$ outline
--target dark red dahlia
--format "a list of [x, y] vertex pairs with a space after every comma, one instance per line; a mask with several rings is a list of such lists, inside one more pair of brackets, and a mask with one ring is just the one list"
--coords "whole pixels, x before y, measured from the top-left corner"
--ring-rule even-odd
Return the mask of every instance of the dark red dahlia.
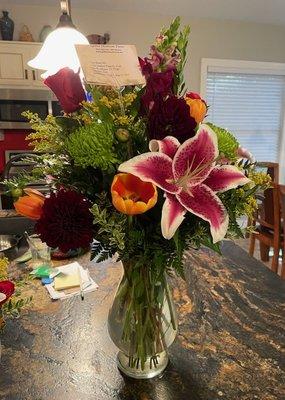
[[46, 199], [42, 209], [42, 214], [36, 225], [36, 231], [40, 236], [41, 240], [47, 243], [47, 245], [53, 248], [58, 248], [63, 252], [67, 252], [68, 250], [80, 248], [87, 248], [91, 242], [93, 237], [92, 227], [93, 225], [93, 218], [90, 211], [91, 203], [80, 194], [72, 190], [61, 189], [57, 192], [51, 194], [49, 198]]
[[175, 136], [181, 143], [195, 135], [196, 122], [194, 118], [191, 117], [189, 107], [183, 98], [179, 98], [175, 96], [169, 96], [166, 100], [162, 99], [157, 99], [154, 103], [149, 115], [148, 122], [148, 131], [149, 139], [156, 139], [160, 140], [167, 136]]
[[[5, 281], [0, 281], [0, 294], [4, 294], [5, 296], [5, 298], [1, 301], [0, 302], [0, 307], [6, 302], [9, 300], [9, 299], [13, 294], [15, 290], [15, 287], [13, 282], [7, 280]], [[1, 295], [0, 297], [1, 299]]]

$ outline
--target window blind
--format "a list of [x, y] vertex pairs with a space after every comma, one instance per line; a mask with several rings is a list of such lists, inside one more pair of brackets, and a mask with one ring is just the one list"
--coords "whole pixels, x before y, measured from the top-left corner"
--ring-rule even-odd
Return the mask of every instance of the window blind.
[[207, 102], [210, 106], [208, 110], [208, 120], [219, 126], [223, 127], [234, 133], [241, 145], [253, 153], [256, 159], [260, 161], [267, 161], [278, 162], [279, 158], [279, 152], [283, 123], [285, 100], [285, 76], [279, 75], [214, 72], [208, 72], [206, 83], [206, 96]]

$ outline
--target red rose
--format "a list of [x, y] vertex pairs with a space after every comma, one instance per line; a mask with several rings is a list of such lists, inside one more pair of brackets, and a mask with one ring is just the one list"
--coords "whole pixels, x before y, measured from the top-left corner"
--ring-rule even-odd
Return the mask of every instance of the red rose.
[[3, 294], [5, 295], [5, 299], [1, 301], [0, 302], [0, 307], [11, 297], [14, 292], [15, 288], [15, 287], [13, 282], [6, 280], [8, 281], [0, 281], [0, 300], [1, 298], [1, 294]]
[[75, 73], [72, 69], [66, 67], [58, 71], [56, 74], [52, 75], [45, 79], [44, 84], [50, 88], [54, 93], [58, 99], [60, 103], [62, 108], [66, 113], [70, 113], [76, 111], [81, 107], [80, 103], [86, 99], [85, 92], [81, 80], [79, 76], [79, 72]]

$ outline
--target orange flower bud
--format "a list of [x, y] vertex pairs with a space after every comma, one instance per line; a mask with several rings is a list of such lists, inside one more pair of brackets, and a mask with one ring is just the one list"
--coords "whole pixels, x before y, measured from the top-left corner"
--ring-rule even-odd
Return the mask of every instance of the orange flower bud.
[[155, 205], [157, 201], [157, 192], [156, 188], [153, 184], [148, 182], [144, 182], [140, 179], [131, 174], [127, 173], [120, 173], [115, 175], [112, 183], [111, 189], [112, 199], [113, 204], [117, 210], [123, 213], [128, 215], [132, 215], [141, 214], [147, 211]]
[[185, 100], [188, 105], [189, 105], [190, 109], [190, 114], [192, 118], [194, 118], [197, 124], [202, 122], [204, 119], [206, 115], [207, 111], [207, 106], [204, 100], [202, 100], [200, 96], [198, 94], [190, 92], [186, 94]]
[[39, 219], [42, 213], [42, 207], [44, 203], [45, 199], [45, 196], [36, 190], [32, 189], [24, 189], [25, 193], [27, 193], [27, 195], [20, 197], [14, 204], [14, 206], [18, 214], [25, 216], [32, 219]]

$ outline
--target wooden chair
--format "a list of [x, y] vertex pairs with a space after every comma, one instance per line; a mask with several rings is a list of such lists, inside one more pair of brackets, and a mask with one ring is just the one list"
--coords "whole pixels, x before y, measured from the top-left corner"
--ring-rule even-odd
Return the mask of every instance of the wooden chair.
[[273, 183], [279, 184], [279, 165], [278, 163], [268, 162], [257, 162], [256, 164], [256, 168], [259, 169], [264, 170], [271, 178]]
[[[272, 182], [276, 183], [277, 185], [279, 182], [279, 165], [278, 163], [268, 162], [257, 162], [256, 165], [257, 169], [261, 170], [266, 173], [271, 177]], [[247, 227], [252, 226], [254, 223], [255, 222], [250, 219], [248, 219], [247, 223]], [[248, 234], [246, 234], [246, 238], [248, 238], [251, 236]], [[268, 193], [267, 196], [270, 197], [272, 196]], [[267, 204], [268, 203], [271, 201], [267, 200]]]
[[281, 275], [282, 279], [285, 279], [285, 239], [284, 235], [285, 231], [285, 185], [279, 185], [280, 196], [281, 210], [281, 223], [283, 230], [283, 239], [282, 256], [282, 260]]
[[281, 245], [281, 235], [280, 212], [280, 208], [279, 187], [277, 183], [272, 183], [272, 187], [264, 191], [264, 193], [256, 196], [259, 203], [259, 206], [254, 220], [252, 224], [255, 228], [255, 233], [250, 234], [250, 241], [249, 254], [253, 257], [255, 245], [255, 239], [259, 240], [260, 246], [260, 256], [262, 261], [269, 261], [269, 251], [272, 246], [273, 250], [273, 254], [271, 268], [276, 274], [278, 270], [278, 265], [279, 253]]

